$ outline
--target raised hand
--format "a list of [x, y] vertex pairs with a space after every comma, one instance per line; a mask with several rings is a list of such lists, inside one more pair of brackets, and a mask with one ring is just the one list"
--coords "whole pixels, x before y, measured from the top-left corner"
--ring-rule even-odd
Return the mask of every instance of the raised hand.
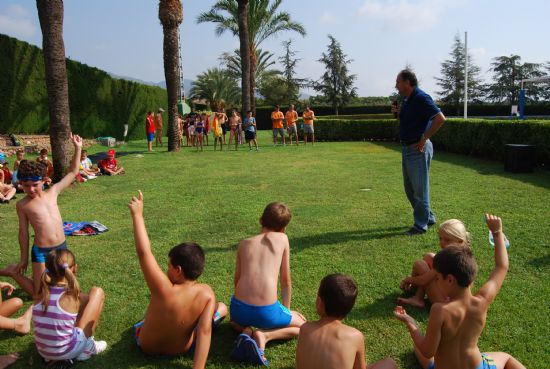
[[133, 196], [131, 200], [128, 205], [128, 206], [132, 215], [132, 216], [141, 215], [143, 214], [143, 195], [141, 191], [138, 191], [139, 193], [138, 197]]
[[502, 232], [502, 221], [500, 217], [490, 214], [485, 214], [485, 219], [488, 227], [491, 232], [491, 233], [495, 234], [501, 232]]
[[73, 135], [72, 131], [69, 136], [69, 138], [75, 147], [82, 147], [82, 138], [78, 135]]

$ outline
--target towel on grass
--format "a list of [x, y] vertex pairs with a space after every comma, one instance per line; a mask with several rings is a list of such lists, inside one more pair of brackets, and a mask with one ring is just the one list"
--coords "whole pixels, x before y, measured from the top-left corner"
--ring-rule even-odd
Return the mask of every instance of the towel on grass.
[[95, 235], [106, 232], [108, 229], [106, 226], [94, 220], [95, 221], [89, 222], [63, 222], [64, 232], [66, 236], [70, 235], [71, 236], [84, 236]]

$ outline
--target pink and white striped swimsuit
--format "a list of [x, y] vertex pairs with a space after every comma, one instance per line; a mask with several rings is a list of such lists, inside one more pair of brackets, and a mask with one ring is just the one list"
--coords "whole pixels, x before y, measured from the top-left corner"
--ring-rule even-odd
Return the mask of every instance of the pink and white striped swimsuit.
[[75, 324], [77, 317], [77, 313], [69, 313], [63, 310], [59, 305], [59, 301], [65, 292], [65, 287], [50, 287], [50, 294], [47, 311], [43, 312], [43, 302], [33, 305], [33, 313], [32, 317], [34, 328], [34, 337], [36, 346], [39, 353], [42, 357], [48, 360], [62, 360], [66, 359], [66, 355], [71, 353], [77, 342], [77, 331], [75, 328]]

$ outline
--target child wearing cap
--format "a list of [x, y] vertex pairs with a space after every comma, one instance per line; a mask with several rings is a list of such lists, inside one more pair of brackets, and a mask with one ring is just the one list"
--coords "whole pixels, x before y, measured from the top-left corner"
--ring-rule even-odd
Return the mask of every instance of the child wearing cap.
[[107, 153], [107, 158], [103, 159], [99, 161], [98, 166], [100, 169], [102, 174], [111, 176], [120, 174], [124, 174], [125, 172], [123, 167], [119, 167], [115, 158], [116, 153], [114, 149], [110, 149]]

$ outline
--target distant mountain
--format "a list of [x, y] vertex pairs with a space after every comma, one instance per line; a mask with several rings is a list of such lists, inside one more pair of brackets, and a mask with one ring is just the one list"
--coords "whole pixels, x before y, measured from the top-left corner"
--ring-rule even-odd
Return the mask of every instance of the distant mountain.
[[[112, 73], [110, 73], [111, 77], [119, 79], [127, 80], [138, 83], [152, 86], [156, 86], [161, 88], [166, 89], [166, 81], [154, 82], [146, 81], [139, 79], [131, 77], [124, 76], [120, 76]], [[188, 96], [190, 95], [190, 90], [195, 81], [188, 79], [184, 79], [184, 85], [185, 95]]]

